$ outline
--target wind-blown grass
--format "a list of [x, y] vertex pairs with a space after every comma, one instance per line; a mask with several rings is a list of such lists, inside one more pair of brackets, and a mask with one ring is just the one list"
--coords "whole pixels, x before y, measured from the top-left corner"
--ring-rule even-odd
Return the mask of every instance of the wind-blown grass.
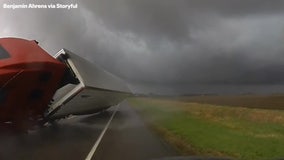
[[273, 110], [253, 109], [237, 107], [231, 107], [176, 101], [146, 98], [134, 98], [129, 100], [129, 102], [142, 116], [148, 124], [170, 143], [174, 145], [182, 154], [190, 154], [210, 156], [231, 157], [235, 157], [236, 159], [247, 160], [270, 159], [284, 157], [284, 111]]

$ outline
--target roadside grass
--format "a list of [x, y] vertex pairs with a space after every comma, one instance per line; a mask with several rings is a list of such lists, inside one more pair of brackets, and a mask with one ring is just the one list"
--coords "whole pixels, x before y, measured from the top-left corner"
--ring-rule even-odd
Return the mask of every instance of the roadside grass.
[[133, 98], [128, 100], [128, 101], [142, 116], [146, 123], [167, 141], [174, 146], [184, 155], [195, 155], [223, 157], [233, 157], [242, 160], [264, 160], [284, 157], [284, 111], [276, 110], [250, 109], [252, 108], [232, 107], [220, 106], [207, 104], [203, 104], [162, 99], [142, 98]]

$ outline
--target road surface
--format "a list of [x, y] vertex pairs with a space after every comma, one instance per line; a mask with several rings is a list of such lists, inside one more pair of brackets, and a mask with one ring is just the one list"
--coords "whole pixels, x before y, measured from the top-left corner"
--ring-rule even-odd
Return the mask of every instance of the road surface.
[[[57, 125], [47, 127], [29, 132], [29, 134], [19, 134], [11, 133], [8, 131], [1, 131], [0, 136], [0, 159], [16, 159], [51, 160], [49, 159], [58, 160], [85, 160], [88, 155], [99, 138], [102, 132], [116, 108], [114, 107], [107, 112], [106, 112], [89, 116], [80, 116], [67, 119], [60, 121]], [[147, 128], [135, 111], [131, 108], [127, 102], [123, 102], [119, 107], [103, 137], [102, 138], [91, 159], [96, 160], [124, 160], [128, 159], [139, 160], [145, 160], [173, 156], [177, 156], [177, 154], [173, 149]]]

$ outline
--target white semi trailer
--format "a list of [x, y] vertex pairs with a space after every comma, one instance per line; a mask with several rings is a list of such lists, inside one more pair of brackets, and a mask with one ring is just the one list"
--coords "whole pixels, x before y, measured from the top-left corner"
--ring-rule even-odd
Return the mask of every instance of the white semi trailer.
[[48, 111], [47, 116], [48, 118], [55, 119], [62, 118], [71, 115], [77, 115], [90, 114], [104, 110], [119, 103], [127, 97], [131, 96], [131, 93], [128, 87], [122, 80], [91, 62], [65, 49], [63, 49], [55, 55], [56, 59], [64, 63], [69, 69], [68, 75], [65, 75], [65, 81], [63, 86], [57, 90], [53, 98], [53, 100]]

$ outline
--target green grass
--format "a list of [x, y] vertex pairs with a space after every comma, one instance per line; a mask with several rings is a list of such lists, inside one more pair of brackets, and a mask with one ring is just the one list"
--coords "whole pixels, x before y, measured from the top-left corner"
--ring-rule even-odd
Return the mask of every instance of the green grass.
[[238, 159], [245, 160], [273, 159], [274, 158], [284, 157], [284, 111], [280, 111], [231, 107], [220, 106], [205, 104], [165, 100], [161, 100], [146, 98], [134, 98], [129, 100], [129, 102], [142, 116], [149, 125], [166, 139], [170, 143], [171, 143], [183, 154], [225, 157], [234, 157]]

